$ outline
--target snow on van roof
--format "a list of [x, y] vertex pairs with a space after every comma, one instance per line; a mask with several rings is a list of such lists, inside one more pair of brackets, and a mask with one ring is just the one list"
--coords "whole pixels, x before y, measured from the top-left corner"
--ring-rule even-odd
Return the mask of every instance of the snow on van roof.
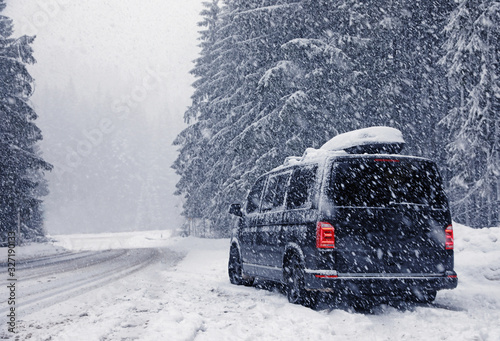
[[346, 151], [332, 151], [320, 149], [311, 148], [307, 148], [302, 156], [291, 156], [286, 158], [283, 164], [273, 169], [273, 171], [289, 166], [307, 163], [320, 162], [324, 160], [329, 156], [336, 155], [347, 155]]
[[320, 149], [333, 151], [338, 150], [344, 150], [360, 146], [370, 145], [403, 144], [405, 143], [401, 131], [394, 128], [383, 126], [376, 126], [352, 131], [337, 135], [324, 144]]
[[[306, 162], [312, 162], [324, 159], [324, 158], [332, 155], [332, 151], [325, 150], [312, 148], [307, 148], [304, 153], [303, 156], [298, 157], [296, 156], [287, 157], [285, 160], [284, 165], [288, 166], [289, 165], [293, 165]], [[341, 151], [335, 151], [342, 154], [346, 154], [345, 152]]]
[[317, 162], [323, 160], [327, 157], [333, 155], [345, 155], [355, 153], [388, 153], [392, 154], [400, 151], [405, 143], [401, 131], [394, 128], [382, 126], [378, 126], [351, 131], [338, 135], [331, 139], [318, 149], [311, 148], [307, 148], [302, 156], [291, 156], [286, 158], [283, 164], [272, 170], [274, 171], [289, 166], [311, 162]]

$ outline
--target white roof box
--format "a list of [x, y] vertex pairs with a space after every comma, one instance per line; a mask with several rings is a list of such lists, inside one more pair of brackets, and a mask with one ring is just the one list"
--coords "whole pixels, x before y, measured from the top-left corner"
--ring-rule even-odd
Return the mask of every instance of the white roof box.
[[320, 149], [324, 150], [335, 151], [343, 150], [351, 154], [365, 154], [363, 153], [374, 154], [382, 153], [397, 154], [403, 149], [405, 143], [401, 131], [394, 128], [382, 126], [376, 126], [378, 127], [373, 127], [356, 130], [341, 134], [336, 136], [324, 144]]

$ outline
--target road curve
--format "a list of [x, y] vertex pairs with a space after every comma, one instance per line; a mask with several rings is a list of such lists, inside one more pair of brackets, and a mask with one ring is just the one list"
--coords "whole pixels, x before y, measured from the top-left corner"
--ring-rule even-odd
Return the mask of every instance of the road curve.
[[[29, 314], [87, 292], [120, 279], [133, 273], [141, 270], [158, 261], [163, 257], [169, 257], [169, 253], [175, 254], [170, 250], [148, 249], [121, 249], [123, 250], [91, 251], [75, 253], [66, 253], [48, 257], [17, 262], [16, 267], [16, 310], [23, 315]], [[7, 314], [9, 310], [9, 305], [0, 305], [0, 316]], [[0, 286], [5, 288], [12, 283], [4, 279], [0, 279]], [[0, 272], [7, 274], [6, 264], [0, 264]]]

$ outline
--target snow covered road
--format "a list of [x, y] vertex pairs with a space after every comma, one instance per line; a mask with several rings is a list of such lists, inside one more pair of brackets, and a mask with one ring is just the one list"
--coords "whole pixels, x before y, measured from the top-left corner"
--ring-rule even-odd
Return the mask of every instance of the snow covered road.
[[[435, 303], [431, 305], [417, 305], [401, 307], [380, 306], [368, 313], [357, 312], [347, 307], [322, 306], [318, 311], [289, 304], [284, 296], [276, 291], [230, 285], [227, 277], [226, 270], [229, 240], [207, 240], [192, 238], [171, 238], [159, 232], [81, 236], [57, 236], [59, 247], [74, 251], [105, 249], [109, 251], [94, 253], [100, 257], [115, 256], [141, 259], [149, 254], [154, 261], [138, 270], [114, 281], [103, 283], [89, 291], [84, 290], [72, 298], [46, 300], [51, 306], [28, 313], [20, 312], [17, 339], [22, 340], [226, 340], [491, 340], [500, 340], [500, 228], [476, 230], [456, 225], [456, 269], [459, 275], [459, 287], [455, 290], [439, 292]], [[88, 272], [94, 265], [69, 273]], [[19, 300], [29, 299], [20, 291]]]
[[[153, 262], [158, 260], [160, 252], [154, 249], [91, 251], [75, 253], [65, 253], [17, 262], [16, 267], [16, 274], [19, 280], [16, 284], [18, 289], [16, 293], [19, 298], [16, 310], [22, 314], [29, 314], [52, 305], [63, 302], [72, 297], [87, 292], [111, 282], [117, 281], [130, 274], [146, 267]], [[3, 316], [9, 312], [9, 306], [6, 305], [0, 308], [0, 315]], [[9, 285], [9, 281], [2, 281], [0, 286], [5, 287]], [[5, 270], [5, 266], [1, 266], [0, 269]]]

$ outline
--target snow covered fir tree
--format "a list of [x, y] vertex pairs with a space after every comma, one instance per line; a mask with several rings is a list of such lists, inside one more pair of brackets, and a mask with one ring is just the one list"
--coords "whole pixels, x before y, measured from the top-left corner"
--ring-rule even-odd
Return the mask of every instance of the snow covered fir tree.
[[[227, 212], [228, 203], [242, 201], [256, 177], [282, 163], [286, 156], [302, 154], [306, 148], [319, 146], [336, 134], [359, 128], [377, 125], [392, 126], [401, 129], [408, 143], [407, 153], [437, 159], [445, 176], [450, 177], [449, 192], [457, 220], [483, 226], [498, 225], [498, 198], [499, 176], [498, 153], [498, 57], [498, 4], [492, 1], [463, 1], [457, 5], [454, 1], [401, 0], [397, 1], [313, 0], [291, 0], [213, 1], [205, 3], [201, 35], [201, 54], [191, 72], [197, 77], [192, 105], [184, 115], [190, 125], [175, 139], [181, 153], [173, 166], [180, 176], [177, 194], [185, 196], [184, 217], [209, 222], [214, 236], [228, 235], [231, 225]], [[459, 44], [465, 40], [483, 42], [464, 55]], [[478, 14], [462, 10], [468, 6], [477, 8]], [[465, 207], [467, 215], [459, 214]]]
[[445, 55], [442, 61], [447, 67], [452, 89], [451, 109], [441, 123], [449, 130], [450, 142], [447, 147], [447, 159], [452, 175], [449, 191], [451, 195], [453, 211], [456, 219], [470, 226], [500, 226], [500, 40], [500, 3], [496, 1], [482, 0], [461, 0], [450, 16], [445, 30], [447, 38], [445, 45]]
[[[33, 122], [38, 117], [28, 102], [33, 90], [32, 84], [33, 80], [26, 69], [26, 65], [34, 63], [33, 52], [31, 47], [34, 37], [23, 36], [19, 38], [12, 38], [13, 29], [12, 20], [0, 14], [0, 166], [0, 242], [5, 243], [8, 232], [20, 230], [22, 236], [16, 236], [21, 239], [35, 240], [44, 236], [41, 198], [47, 194], [47, 185], [44, 179], [44, 172], [50, 170], [51, 166], [41, 158], [37, 142], [42, 139], [41, 131]], [[4, 0], [0, 0], [0, 12], [4, 10], [6, 5]]]

